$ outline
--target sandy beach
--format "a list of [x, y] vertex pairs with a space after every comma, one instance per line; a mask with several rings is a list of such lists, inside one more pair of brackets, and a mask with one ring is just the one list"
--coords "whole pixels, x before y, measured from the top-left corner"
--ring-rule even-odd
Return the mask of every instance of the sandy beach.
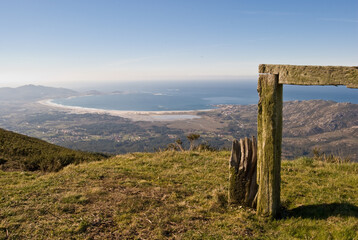
[[113, 116], [117, 116], [130, 119], [134, 121], [168, 121], [187, 120], [201, 118], [200, 116], [196, 115], [197, 112], [204, 111], [211, 111], [209, 110], [203, 110], [181, 111], [128, 111], [114, 110], [110, 110], [91, 108], [87, 108], [75, 106], [69, 106], [58, 104], [53, 102], [53, 99], [47, 99], [45, 100], [38, 101], [38, 103], [49, 107], [55, 107], [70, 113], [79, 114], [91, 113], [94, 114], [105, 114]]

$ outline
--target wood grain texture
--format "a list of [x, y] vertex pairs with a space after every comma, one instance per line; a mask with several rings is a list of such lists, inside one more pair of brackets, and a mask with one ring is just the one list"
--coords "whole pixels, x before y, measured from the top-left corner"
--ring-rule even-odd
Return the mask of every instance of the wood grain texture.
[[259, 73], [266, 74], [279, 74], [279, 84], [300, 85], [344, 85], [350, 88], [358, 88], [358, 67], [332, 66], [317, 66], [285, 65], [263, 64], [259, 64]]
[[243, 206], [252, 207], [254, 208], [256, 205], [256, 197], [258, 188], [257, 181], [257, 145], [255, 137], [253, 137], [252, 140], [247, 138], [233, 141], [232, 151], [230, 159], [229, 170], [230, 168], [229, 183], [229, 204], [238, 204]]
[[280, 180], [281, 158], [282, 126], [282, 84], [278, 83], [278, 74], [270, 74], [268, 75], [262, 75], [259, 77], [258, 90], [260, 98], [258, 106], [258, 141], [257, 152], [258, 170], [257, 179], [259, 187], [257, 201], [257, 213], [261, 215], [275, 217], [278, 211], [280, 200]]

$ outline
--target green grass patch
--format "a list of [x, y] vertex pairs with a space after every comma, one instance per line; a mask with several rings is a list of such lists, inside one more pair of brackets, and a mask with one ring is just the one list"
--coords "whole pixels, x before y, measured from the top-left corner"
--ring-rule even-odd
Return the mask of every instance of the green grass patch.
[[282, 161], [281, 219], [271, 220], [257, 216], [254, 210], [240, 207], [227, 205], [228, 169], [229, 152], [169, 152], [156, 153], [139, 153], [123, 155], [101, 161], [68, 166], [59, 172], [46, 174], [26, 172], [0, 172], [0, 239], [186, 239], [358, 239], [358, 164], [352, 163], [334, 164], [303, 158], [293, 161]]
[[108, 157], [107, 155], [96, 153], [91, 153], [73, 150], [62, 147], [34, 138], [8, 131], [0, 128], [0, 170], [13, 171], [19, 170], [28, 171], [37, 171], [39, 170], [45, 172], [58, 171], [70, 164], [76, 164], [84, 162], [96, 161], [104, 159]]

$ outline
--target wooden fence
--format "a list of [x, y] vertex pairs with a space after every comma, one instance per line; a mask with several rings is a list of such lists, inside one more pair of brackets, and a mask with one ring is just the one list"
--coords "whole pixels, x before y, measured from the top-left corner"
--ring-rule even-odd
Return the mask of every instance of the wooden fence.
[[[281, 161], [282, 122], [283, 84], [296, 85], [344, 85], [350, 88], [358, 88], [358, 67], [324, 66], [307, 66], [285, 65], [271, 65], [263, 64], [259, 66], [258, 92], [260, 99], [258, 105], [257, 136], [257, 182], [258, 186], [257, 197], [257, 214], [273, 217], [277, 215], [280, 204], [280, 180]], [[233, 185], [235, 175], [233, 175], [235, 164], [235, 160], [232, 155], [230, 161], [230, 177], [229, 200], [232, 202], [245, 202], [242, 197], [238, 197], [237, 192], [232, 192], [235, 187], [240, 187], [240, 182]], [[240, 178], [241, 174], [237, 171], [237, 178]]]

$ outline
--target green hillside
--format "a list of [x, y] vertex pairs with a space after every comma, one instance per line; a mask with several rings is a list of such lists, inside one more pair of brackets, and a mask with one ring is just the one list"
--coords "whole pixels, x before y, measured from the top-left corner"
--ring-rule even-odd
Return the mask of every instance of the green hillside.
[[333, 164], [304, 158], [293, 161], [282, 161], [282, 215], [280, 219], [274, 220], [258, 217], [253, 210], [234, 206], [227, 206], [228, 166], [229, 152], [162, 152], [158, 153], [139, 153], [123, 155], [100, 161], [67, 166], [59, 172], [44, 174], [37, 172], [0, 172], [0, 239], [358, 239], [358, 163]]
[[0, 129], [0, 169], [5, 170], [24, 170], [33, 171], [37, 170], [48, 171], [57, 171], [72, 163], [77, 163], [100, 160], [105, 158], [105, 155], [89, 153], [67, 149], [63, 147], [57, 146], [38, 139], [19, 134], [2, 129]]

